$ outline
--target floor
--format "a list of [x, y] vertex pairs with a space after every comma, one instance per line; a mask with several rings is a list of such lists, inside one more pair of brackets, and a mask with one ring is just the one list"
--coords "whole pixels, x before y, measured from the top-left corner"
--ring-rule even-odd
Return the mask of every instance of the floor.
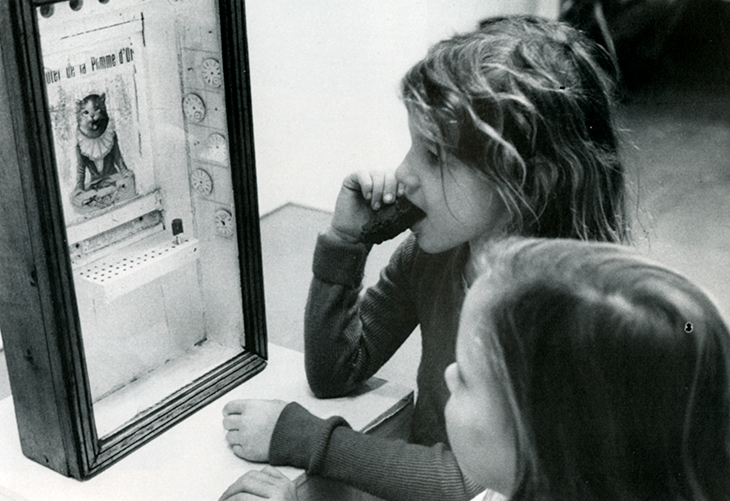
[[[663, 58], [651, 65], [653, 73], [630, 80], [624, 91], [620, 114], [626, 164], [631, 184], [636, 246], [651, 256], [679, 269], [706, 288], [712, 294], [725, 317], [730, 320], [730, 153], [730, 29], [730, 3], [702, 1], [702, 8], [692, 14], [667, 41]], [[302, 320], [311, 273], [311, 258], [317, 233], [327, 226], [331, 214], [290, 203], [264, 216], [261, 222], [268, 332], [270, 342], [302, 351]], [[378, 375], [413, 387], [420, 351], [419, 336], [413, 335]], [[375, 247], [368, 261], [366, 283], [374, 282], [398, 241], [392, 241]], [[0, 398], [9, 395], [4, 357], [0, 352]]]

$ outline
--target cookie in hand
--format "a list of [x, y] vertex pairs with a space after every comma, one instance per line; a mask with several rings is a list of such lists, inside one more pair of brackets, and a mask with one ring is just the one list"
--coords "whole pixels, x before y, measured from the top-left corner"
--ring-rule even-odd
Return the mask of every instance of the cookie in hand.
[[379, 244], [385, 241], [393, 238], [401, 233], [423, 218], [426, 214], [419, 208], [411, 203], [406, 197], [400, 197], [394, 203], [384, 206], [378, 210], [371, 210], [370, 220], [363, 225], [360, 237], [361, 242]]

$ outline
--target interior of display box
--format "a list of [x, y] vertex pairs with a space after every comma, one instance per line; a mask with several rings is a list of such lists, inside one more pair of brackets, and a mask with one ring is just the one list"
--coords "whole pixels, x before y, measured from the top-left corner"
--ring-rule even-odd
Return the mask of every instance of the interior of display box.
[[225, 104], [218, 22], [213, 0], [207, 5], [129, 0], [120, 4], [88, 3], [80, 9], [41, 9], [39, 24], [57, 164], [82, 333], [98, 435], [103, 437], [244, 350], [241, 288]]

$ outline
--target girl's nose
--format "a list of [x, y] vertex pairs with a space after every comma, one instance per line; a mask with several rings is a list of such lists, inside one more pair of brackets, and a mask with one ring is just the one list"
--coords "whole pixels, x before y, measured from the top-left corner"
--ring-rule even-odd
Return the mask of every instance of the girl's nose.
[[416, 187], [418, 183], [418, 178], [414, 175], [410, 165], [411, 152], [409, 151], [395, 171], [395, 176], [398, 182], [406, 187], [406, 193]]

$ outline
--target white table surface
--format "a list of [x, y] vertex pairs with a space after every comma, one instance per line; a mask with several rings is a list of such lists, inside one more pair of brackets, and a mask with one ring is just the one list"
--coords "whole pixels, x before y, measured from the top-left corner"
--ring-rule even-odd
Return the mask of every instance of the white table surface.
[[[316, 399], [309, 390], [304, 373], [303, 354], [289, 349], [269, 344], [269, 362], [265, 370], [208, 405], [91, 479], [83, 481], [65, 477], [26, 458], [21, 453], [12, 398], [0, 400], [0, 501], [131, 501], [157, 500], [192, 501], [217, 500], [229, 485], [250, 469], [260, 469], [263, 465], [242, 461], [229, 450], [222, 425], [222, 407], [230, 400], [242, 398], [273, 398], [298, 402], [320, 417], [344, 416], [355, 430], [363, 430], [412, 391], [395, 383], [373, 380], [372, 390], [358, 396], [324, 400]], [[298, 479], [304, 471], [288, 467], [281, 469], [292, 479]]]

